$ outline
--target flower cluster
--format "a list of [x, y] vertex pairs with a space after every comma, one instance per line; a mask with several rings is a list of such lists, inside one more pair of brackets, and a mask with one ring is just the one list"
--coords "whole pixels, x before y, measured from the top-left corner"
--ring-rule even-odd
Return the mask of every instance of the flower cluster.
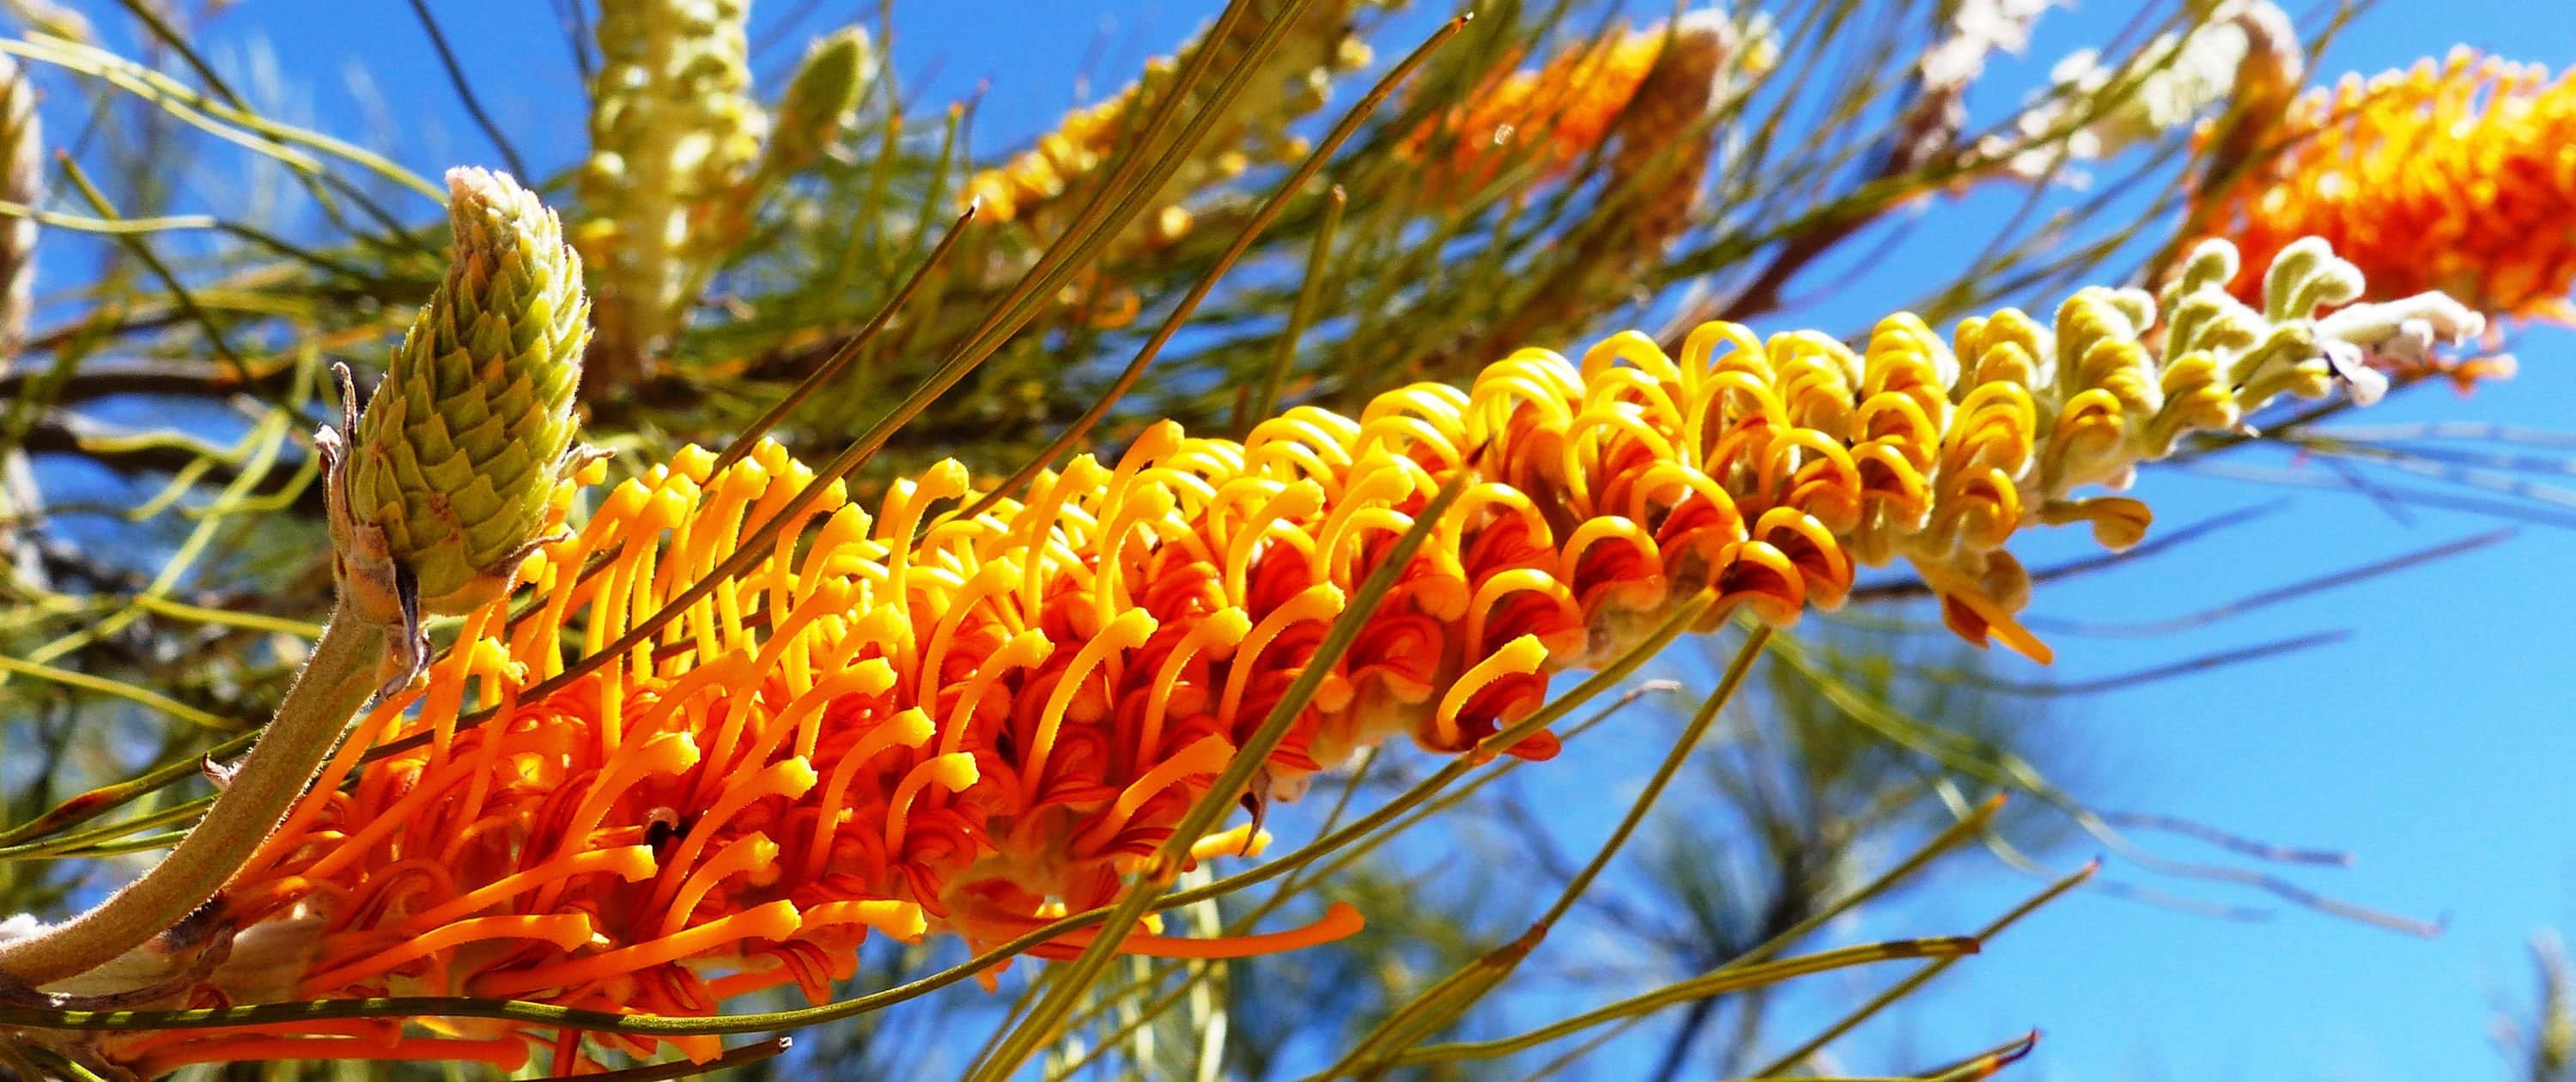
[[1777, 46], [1767, 21], [1740, 26], [1722, 8], [1709, 8], [1641, 29], [1621, 29], [1564, 49], [1537, 67], [1496, 73], [1456, 105], [1440, 112], [1407, 136], [1404, 153], [1430, 162], [1429, 192], [1470, 192], [1491, 182], [1506, 168], [1532, 162], [1544, 176], [1561, 176], [1614, 138], [1621, 146], [1609, 163], [1614, 188], [1644, 172], [1648, 160], [1688, 165], [1685, 177], [1656, 191], [1694, 189], [1714, 138], [1707, 114], [1726, 100], [1735, 75], [1765, 73], [1776, 60]]
[[[2223, 108], [2232, 114], [2227, 122], [2203, 132], [2216, 135], [2226, 154], [2244, 153], [2235, 143], [2262, 135], [2287, 105], [2306, 68], [2299, 40], [2288, 16], [2268, 0], [2218, 0], [2186, 33], [2161, 33], [2123, 63], [2107, 64], [2091, 49], [2069, 54], [2052, 70], [2050, 83], [2014, 121], [2014, 136], [1989, 136], [1979, 142], [1979, 155], [2001, 156], [2006, 173], [2031, 180], [2060, 175], [2079, 182], [2086, 178], [2070, 164], [2105, 159], [2195, 123]], [[2271, 252], [2248, 252], [2258, 269]]]
[[[2371, 299], [2391, 299], [2437, 289], [2490, 316], [2566, 320], [2576, 316], [2568, 297], [2576, 282], [2576, 171], [2569, 170], [2565, 148], [2576, 135], [2576, 75], [2551, 76], [2542, 66], [2515, 64], [2462, 49], [2447, 57], [2365, 79], [2354, 75], [2299, 98], [2270, 139], [2284, 149], [2196, 198], [2195, 218], [2209, 234], [2234, 238], [2252, 260], [2264, 258], [2303, 236], [2321, 236], [2367, 273]], [[2496, 371], [2495, 365], [2473, 362], [2452, 373], [2465, 383]], [[2234, 283], [2240, 296], [2253, 297], [2261, 283], [2247, 274]]]
[[[1550, 246], [1554, 266], [1529, 280], [1492, 322], [1442, 352], [1425, 370], [1440, 377], [1472, 375], [1477, 365], [1526, 341], [1566, 338], [1630, 299], [1701, 209], [1701, 192], [1720, 128], [1715, 116], [1735, 102], [1735, 75], [1765, 67], [1773, 46], [1763, 25], [1744, 32], [1714, 10], [1687, 15], [1677, 25], [1623, 35], [1564, 55], [1537, 73], [1520, 72], [1502, 81], [1520, 89], [1480, 99], [1487, 107], [1454, 110], [1438, 124], [1466, 123], [1466, 129], [1443, 134], [1436, 125], [1416, 131], [1407, 152], [1419, 155], [1441, 145], [1450, 157], [1433, 168], [1429, 191], [1471, 188], [1488, 183], [1526, 138], [1541, 134], [1554, 169], [1566, 168], [1592, 145], [1609, 139], [1593, 213], [1574, 223]], [[1533, 86], [1567, 74], [1557, 69], [1615, 57], [1621, 50], [1646, 57], [1633, 85], [1622, 78], [1566, 85], [1540, 94]], [[1584, 89], [1622, 99], [1604, 115], [1602, 103], [1565, 107], [1566, 116], [1551, 119], [1533, 96], [1557, 99]]]
[[[1617, 334], [1573, 360], [1530, 348], [1490, 365], [1468, 389], [1426, 383], [1381, 395], [1355, 418], [1299, 406], [1233, 443], [1154, 425], [1111, 463], [1085, 457], [970, 516], [971, 478], [953, 461], [896, 483], [872, 516], [832, 485], [791, 515], [815, 475], [772, 444], [721, 470], [700, 450], [611, 489], [583, 529], [529, 558], [533, 608], [515, 624], [501, 601], [472, 612], [422, 692], [379, 708], [221, 902], [240, 938], [190, 1002], [454, 992], [612, 1010], [706, 1015], [730, 997], [790, 983], [819, 1001], [868, 936], [950, 934], [989, 947], [1063, 913], [1109, 904], [1309, 664], [1328, 629], [1445, 484], [1464, 486], [1266, 762], [1259, 796], [1290, 799], [1317, 773], [1397, 734], [1440, 753], [1464, 752], [1540, 706], [1554, 672], [1604, 664], [1696, 598], [1779, 625], [1842, 602], [1858, 567], [1907, 559], [1936, 590], [1960, 634], [2047, 656], [2015, 619], [2030, 584], [2002, 546], [2023, 525], [2088, 520], [2106, 544], [2135, 542], [2149, 517], [2136, 500], [2071, 495], [2166, 452], [2186, 432], [2227, 428], [2276, 395], [2329, 395], [2352, 350], [2384, 349], [2427, 319], [2464, 333], [2476, 320], [2451, 310], [2309, 319], [2359, 292], [2351, 269], [2312, 242], [2283, 253], [2260, 312], [2226, 295], [2233, 251], [2206, 245], [2160, 306], [2139, 291], [2084, 290], [2045, 323], [2010, 309], [1963, 323], [1947, 343], [1911, 314], [1883, 320], [1860, 351], [1812, 331], [1760, 338], [1732, 323], [1702, 326], [1674, 358], [1638, 333]], [[214, 1059], [388, 1055], [521, 1062], [552, 1030], [482, 1021], [406, 1038], [396, 1021], [193, 1031], [114, 1038], [108, 1050], [152, 1072]], [[761, 560], [684, 610], [660, 635], [539, 699], [524, 693], [650, 616], [752, 540]], [[1221, 942], [1136, 935], [1125, 950], [1203, 956], [1279, 950], [1351, 932], [1357, 915], [1338, 907], [1310, 928]], [[365, 747], [418, 734], [420, 745], [360, 766]], [[1234, 853], [1259, 840], [1242, 826], [1200, 849]], [[1557, 746], [1543, 731], [1507, 750], [1545, 759]], [[676, 1039], [686, 1055], [712, 1056], [712, 1039]], [[1039, 948], [1058, 957], [1088, 941], [1080, 935]], [[470, 695], [490, 720], [460, 727]]]

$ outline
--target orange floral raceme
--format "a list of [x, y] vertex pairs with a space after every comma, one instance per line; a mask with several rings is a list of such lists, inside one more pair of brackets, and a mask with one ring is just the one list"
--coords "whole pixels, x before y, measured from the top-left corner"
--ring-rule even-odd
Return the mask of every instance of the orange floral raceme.
[[[2012, 310], [1966, 322], [1946, 345], [1910, 314], [1884, 320], [1861, 352], [1811, 332], [1761, 339], [1730, 323], [1701, 327], [1676, 360], [1631, 332], [1569, 360], [1527, 349], [1489, 367], [1468, 391], [1429, 383], [1382, 395], [1356, 419], [1301, 406], [1258, 427], [1243, 444], [1153, 426], [1111, 464], [1084, 457], [969, 519], [970, 478], [953, 461], [896, 484], [873, 516], [829, 489], [750, 570], [693, 605], [659, 637], [542, 699], [521, 693], [612, 640], [725, 559], [815, 476], [772, 444], [721, 472], [697, 449], [609, 491], [579, 533], [529, 559], [535, 613], [504, 631], [505, 603], [474, 612], [422, 690], [379, 708], [221, 903], [233, 953], [184, 998], [196, 1005], [425, 992], [518, 998], [593, 1009], [703, 1015], [742, 993], [791, 983], [820, 1001], [870, 934], [1003, 942], [1060, 913], [1108, 905], [1300, 673], [1349, 599], [1446, 481], [1467, 485], [1267, 763], [1261, 791], [1276, 799], [1393, 734], [1458, 753], [1540, 706], [1553, 672], [1603, 663], [1704, 591], [1775, 624], [1842, 601], [1858, 566], [1907, 558], [1943, 596], [1954, 628], [2046, 656], [2014, 619], [2030, 584], [2001, 545], [2023, 524], [2088, 519], [2114, 545], [2136, 540], [2148, 516], [2134, 500], [2067, 495], [2125, 474], [2190, 430], [2226, 426], [2277, 394], [2330, 394], [2337, 349], [2381, 347], [2400, 320], [2326, 322], [2252, 310], [2224, 296], [2231, 258], [2213, 245], [2169, 297], [2168, 361], [2145, 346], [2158, 305], [2138, 291], [2084, 290], [2048, 326]], [[104, 1049], [149, 1073], [215, 1059], [400, 1055], [520, 1064], [540, 1044], [573, 1071], [591, 1051], [546, 1027], [459, 1021], [423, 1036], [388, 1019], [117, 1036]], [[1309, 928], [1222, 942], [1133, 936], [1127, 951], [1204, 956], [1274, 951], [1350, 933], [1358, 916], [1338, 906]], [[2357, 292], [2348, 270], [2313, 244], [2283, 257], [2281, 290], [2312, 308]], [[364, 748], [417, 734], [422, 745], [360, 766]], [[1557, 751], [1544, 733], [1510, 749], [1532, 759]], [[1249, 847], [1241, 827], [1201, 853]], [[703, 1060], [712, 1038], [669, 1042]], [[460, 729], [470, 698], [491, 720]], [[606, 1036], [641, 1054], [654, 1040]]]
[[[1407, 146], [1411, 154], [1438, 158], [1425, 188], [1433, 193], [1473, 190], [1513, 163], [1536, 159], [1549, 174], [1565, 171], [1609, 138], [1654, 70], [1675, 32], [1660, 25], [1643, 30], [1622, 30], [1569, 47], [1537, 68], [1500, 73], [1410, 135]], [[1701, 13], [1681, 32], [1732, 41], [1732, 28], [1714, 13]], [[1666, 139], [1681, 134], [1677, 129], [1654, 133]], [[1678, 118], [1685, 124], [1698, 119], [1693, 115]]]
[[[2554, 78], [2539, 65], [2514, 64], [2462, 48], [2447, 57], [2365, 79], [2348, 75], [2334, 88], [2313, 90], [2298, 100], [2266, 141], [2284, 146], [2281, 154], [2198, 198], [2203, 229], [2237, 242], [2254, 268], [2300, 236], [2320, 236], [2363, 271], [2371, 286], [2368, 299], [2385, 300], [2437, 289], [2490, 316], [2570, 321], [2576, 314], [2568, 299], [2576, 281], [2576, 146], [2576, 72]], [[2257, 297], [2259, 277], [2249, 271], [2234, 283], [2239, 297]], [[2474, 360], [2454, 374], [2466, 382], [2497, 371]]]

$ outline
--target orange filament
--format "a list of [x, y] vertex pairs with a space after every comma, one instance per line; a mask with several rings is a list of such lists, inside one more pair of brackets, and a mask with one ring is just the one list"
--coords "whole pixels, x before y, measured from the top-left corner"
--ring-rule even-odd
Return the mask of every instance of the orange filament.
[[470, 918], [444, 925], [368, 957], [339, 968], [314, 975], [310, 983], [316, 987], [331, 988], [349, 983], [361, 974], [380, 973], [434, 953], [450, 950], [465, 943], [504, 938], [534, 939], [552, 943], [558, 950], [568, 951], [588, 941], [592, 935], [591, 921], [580, 913], [555, 916], [502, 916]]
[[676, 960], [743, 939], [783, 940], [798, 929], [801, 921], [795, 904], [782, 899], [686, 929], [679, 933], [602, 953], [514, 972], [489, 974], [468, 986], [474, 995], [489, 997], [513, 997], [544, 988], [570, 986]]

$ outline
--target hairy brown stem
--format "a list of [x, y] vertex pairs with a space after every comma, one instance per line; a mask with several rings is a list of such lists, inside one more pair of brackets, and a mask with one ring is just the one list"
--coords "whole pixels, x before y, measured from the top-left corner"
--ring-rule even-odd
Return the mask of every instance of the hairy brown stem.
[[333, 616], [274, 719], [198, 825], [158, 865], [87, 912], [27, 937], [0, 943], [0, 971], [34, 987], [77, 976], [139, 947], [200, 909], [253, 856], [306, 787], [352, 717], [373, 694], [387, 639], [385, 625], [356, 615], [344, 604]]

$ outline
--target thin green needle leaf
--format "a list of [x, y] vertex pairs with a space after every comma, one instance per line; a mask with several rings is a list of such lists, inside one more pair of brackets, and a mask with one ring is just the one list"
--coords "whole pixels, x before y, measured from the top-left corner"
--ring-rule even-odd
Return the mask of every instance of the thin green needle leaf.
[[1977, 953], [1980, 943], [1972, 937], [1938, 937], [1926, 939], [1898, 940], [1838, 949], [1800, 957], [1716, 971], [1642, 994], [1509, 1039], [1424, 1046], [1400, 1054], [1391, 1061], [1395, 1065], [1493, 1058], [1524, 1051], [1598, 1025], [1640, 1016], [1669, 1006], [1775, 984], [1798, 977], [1877, 962], [1908, 959], [1951, 959]]
[[1758, 624], [1747, 636], [1717, 687], [1699, 708], [1622, 819], [1589, 862], [1576, 873], [1549, 908], [1525, 934], [1437, 983], [1375, 1027], [1333, 1066], [1313, 1077], [1321, 1079], [1369, 1073], [1392, 1062], [1393, 1057], [1452, 1021], [1509, 975], [1584, 893], [1631, 836], [1741, 686], [1771, 635], [1771, 627]]
[[1247, 415], [1236, 417], [1236, 430], [1245, 432], [1260, 419], [1275, 415], [1286, 372], [1293, 366], [1303, 334], [1313, 321], [1325, 279], [1329, 274], [1333, 246], [1348, 199], [1342, 186], [1334, 185], [1329, 191], [1324, 212], [1313, 239], [1306, 271], [1288, 322], [1257, 397], [1252, 402]]
[[[1756, 1079], [1779, 1075], [1804, 1062], [1824, 1046], [1865, 1022], [1887, 1006], [1905, 997], [1955, 964], [1957, 959], [1950, 958], [1932, 962], [1873, 998], [1812, 1039], [1755, 1073]], [[2098, 869], [2098, 860], [2063, 878], [2014, 908], [1975, 934], [1974, 938], [1981, 943], [1990, 941], [2023, 917], [2054, 900], [2092, 877]]]

